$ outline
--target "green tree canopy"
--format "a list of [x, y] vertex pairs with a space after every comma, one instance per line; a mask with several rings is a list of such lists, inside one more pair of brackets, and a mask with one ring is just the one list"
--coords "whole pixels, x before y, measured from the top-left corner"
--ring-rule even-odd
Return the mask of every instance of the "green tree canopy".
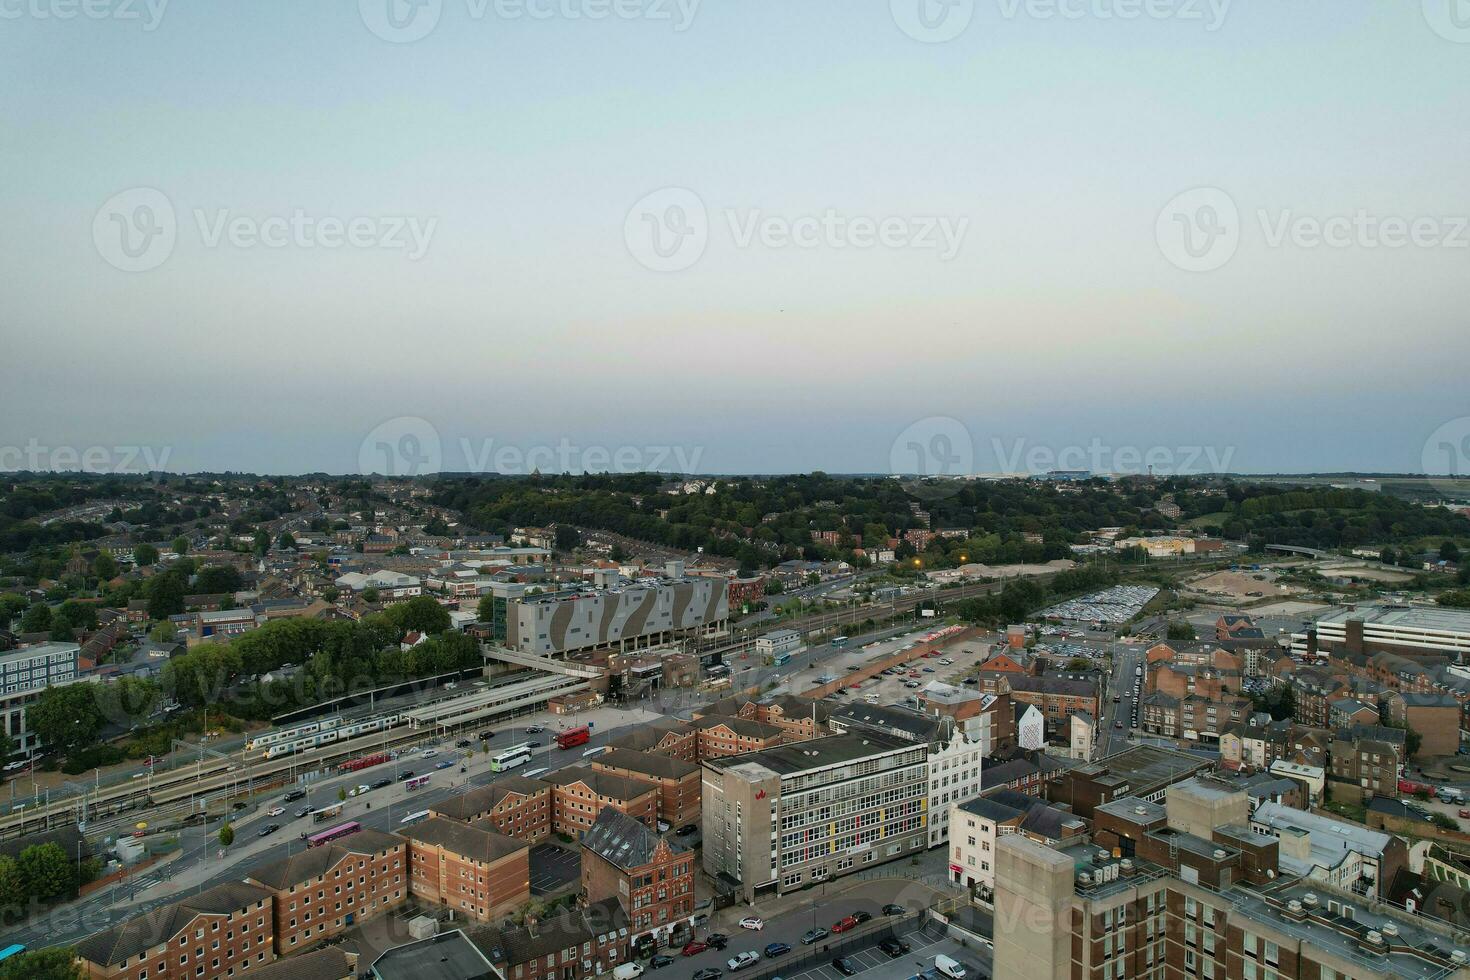
[[105, 582], [117, 576], [118, 572], [118, 564], [110, 553], [104, 551], [99, 553], [93, 563], [93, 571], [99, 580]]
[[158, 561], [159, 555], [158, 549], [152, 545], [144, 543], [134, 546], [133, 551], [135, 562], [140, 567], [146, 567], [154, 565]]
[[186, 576], [179, 569], [171, 569], [154, 576], [148, 583], [146, 591], [149, 618], [156, 620], [161, 620], [185, 611], [184, 597], [188, 594]]
[[227, 848], [232, 845], [235, 839], [235, 834], [231, 825], [228, 822], [222, 825], [218, 833], [218, 839], [221, 846]]
[[76, 888], [76, 870], [71, 859], [57, 843], [28, 846], [20, 853], [17, 864], [29, 894], [42, 902], [51, 902], [72, 896]]
[[69, 947], [48, 947], [42, 949], [30, 950], [0, 963], [0, 980], [83, 980], [84, 974], [76, 962], [76, 951]]
[[54, 617], [52, 609], [44, 602], [36, 602], [27, 609], [21, 618], [18, 630], [23, 633], [30, 633], [49, 632], [54, 624]]
[[28, 725], [44, 743], [68, 752], [93, 744], [100, 735], [105, 719], [98, 701], [96, 684], [72, 684], [45, 688], [27, 712]]

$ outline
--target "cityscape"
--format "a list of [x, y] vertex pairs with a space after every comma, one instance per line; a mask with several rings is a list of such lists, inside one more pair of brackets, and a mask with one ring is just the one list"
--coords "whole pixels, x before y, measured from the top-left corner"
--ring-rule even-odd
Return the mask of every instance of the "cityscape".
[[1470, 1], [908, 0], [719, 3], [714, 0], [278, 0], [186, 5], [163, 0], [0, 0], [1, 213], [0, 370], [0, 980], [1470, 980], [1470, 167]]

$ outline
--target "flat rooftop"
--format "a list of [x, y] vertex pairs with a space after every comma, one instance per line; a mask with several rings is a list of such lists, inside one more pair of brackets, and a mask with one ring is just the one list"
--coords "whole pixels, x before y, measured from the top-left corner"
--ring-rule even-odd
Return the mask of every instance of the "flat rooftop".
[[921, 748], [921, 744], [903, 740], [869, 731], [829, 736], [775, 747], [754, 752], [717, 758], [704, 763], [715, 768], [730, 769], [749, 764], [756, 764], [783, 775], [849, 762], [892, 750]]
[[1099, 761], [1093, 766], [1107, 768], [1114, 776], [1128, 781], [1134, 793], [1151, 791], [1171, 782], [1179, 780], [1211, 764], [1208, 760], [1190, 753], [1149, 745], [1137, 745]]
[[1470, 635], [1470, 611], [1449, 608], [1388, 606], [1370, 606], [1350, 610], [1345, 608], [1332, 611], [1317, 619], [1317, 625], [1341, 625], [1352, 619], [1363, 619], [1365, 626], [1371, 625], [1465, 634]]

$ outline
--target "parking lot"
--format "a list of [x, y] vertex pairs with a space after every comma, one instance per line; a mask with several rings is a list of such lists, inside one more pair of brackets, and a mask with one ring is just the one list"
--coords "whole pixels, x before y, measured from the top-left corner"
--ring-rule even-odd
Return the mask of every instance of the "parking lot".
[[[842, 955], [855, 971], [854, 976], [869, 980], [906, 980], [932, 971], [936, 954], [947, 955], [976, 970], [967, 969], [967, 975], [989, 977], [988, 963], [982, 963], [974, 950], [963, 949], [954, 941], [940, 937], [938, 932], [915, 931], [902, 934], [901, 938], [912, 947], [909, 952], [895, 958], [882, 951], [875, 943]], [[844, 974], [830, 962], [836, 957], [824, 955], [820, 964], [792, 974], [781, 973], [782, 980], [845, 980]]]
[[542, 843], [532, 848], [530, 854], [530, 887], [533, 895], [542, 896], [553, 892], [578, 879], [580, 872], [580, 859], [577, 853], [549, 844]]

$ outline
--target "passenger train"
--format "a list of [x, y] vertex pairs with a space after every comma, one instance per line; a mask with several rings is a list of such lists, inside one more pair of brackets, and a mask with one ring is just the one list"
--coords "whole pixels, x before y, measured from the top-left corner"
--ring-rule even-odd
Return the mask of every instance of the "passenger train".
[[279, 758], [341, 741], [348, 741], [357, 737], [386, 730], [404, 723], [407, 719], [399, 714], [390, 714], [382, 717], [350, 722], [337, 717], [264, 734], [247, 742], [247, 750], [265, 749], [262, 758], [271, 759]]

